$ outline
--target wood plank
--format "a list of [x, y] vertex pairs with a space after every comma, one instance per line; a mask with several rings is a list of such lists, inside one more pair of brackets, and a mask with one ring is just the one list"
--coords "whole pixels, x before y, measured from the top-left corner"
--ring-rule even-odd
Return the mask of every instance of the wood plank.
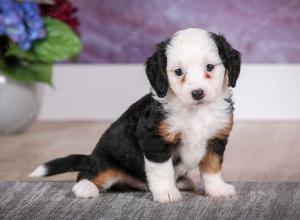
[[[300, 181], [300, 122], [237, 122], [234, 127], [225, 154], [223, 174], [224, 178], [228, 181]], [[76, 173], [64, 174], [45, 178], [31, 179], [26, 177], [31, 171], [39, 165], [49, 160], [70, 154], [88, 154], [91, 152], [101, 135], [109, 125], [109, 122], [36, 122], [32, 127], [22, 134], [0, 137], [0, 180], [75, 180]], [[196, 171], [191, 174], [194, 178], [198, 178], [198, 174]]]

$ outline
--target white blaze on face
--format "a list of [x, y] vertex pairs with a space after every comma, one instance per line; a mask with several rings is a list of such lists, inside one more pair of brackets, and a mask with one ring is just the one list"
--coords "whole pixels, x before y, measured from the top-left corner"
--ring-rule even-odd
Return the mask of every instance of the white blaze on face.
[[[203, 99], [199, 101], [203, 103], [208, 103], [213, 101], [221, 94], [224, 81], [225, 72], [225, 68], [219, 56], [218, 49], [214, 41], [208, 32], [200, 29], [186, 29], [175, 33], [171, 40], [166, 52], [167, 58], [167, 71], [170, 88], [183, 103], [189, 105], [197, 103], [192, 97], [191, 92], [194, 90], [202, 89], [205, 95]], [[175, 73], [175, 70], [179, 68], [182, 69], [183, 75], [178, 77]], [[213, 64], [214, 68], [210, 73], [206, 69], [207, 64]]]

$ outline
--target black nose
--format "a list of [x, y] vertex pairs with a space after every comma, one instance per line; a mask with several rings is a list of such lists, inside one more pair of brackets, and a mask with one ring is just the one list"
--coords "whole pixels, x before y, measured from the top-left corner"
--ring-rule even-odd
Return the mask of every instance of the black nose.
[[198, 90], [193, 90], [191, 94], [192, 94], [193, 99], [198, 100], [202, 99], [204, 96], [204, 91], [201, 89], [196, 89]]

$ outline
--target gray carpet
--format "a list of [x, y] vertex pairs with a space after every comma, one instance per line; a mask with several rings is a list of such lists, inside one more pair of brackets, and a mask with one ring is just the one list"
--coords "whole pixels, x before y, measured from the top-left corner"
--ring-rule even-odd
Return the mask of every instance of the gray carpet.
[[76, 199], [70, 190], [74, 183], [68, 182], [0, 182], [0, 219], [11, 219], [15, 220], [20, 219], [153, 219], [157, 220], [164, 219], [270, 219], [300, 219], [300, 183], [235, 183], [235, 185], [239, 196], [223, 199], [214, 199], [201, 195], [189, 192], [184, 192], [184, 201], [176, 204], [161, 204], [153, 202], [150, 193], [142, 192], [127, 192], [123, 193], [115, 192], [103, 193], [98, 197], [94, 199]]

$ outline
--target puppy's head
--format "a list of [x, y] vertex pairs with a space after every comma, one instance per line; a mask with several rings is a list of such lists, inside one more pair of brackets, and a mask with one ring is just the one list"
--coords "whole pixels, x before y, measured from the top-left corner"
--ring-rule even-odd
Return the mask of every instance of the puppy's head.
[[233, 49], [223, 36], [219, 35], [199, 29], [186, 29], [177, 32], [169, 39], [157, 45], [157, 49], [153, 55], [146, 60], [146, 73], [152, 87], [159, 97], [165, 97], [169, 93], [175, 95], [183, 103], [187, 105], [194, 105], [213, 102], [227, 87], [234, 87], [238, 78], [240, 70], [240, 54], [237, 50]]

